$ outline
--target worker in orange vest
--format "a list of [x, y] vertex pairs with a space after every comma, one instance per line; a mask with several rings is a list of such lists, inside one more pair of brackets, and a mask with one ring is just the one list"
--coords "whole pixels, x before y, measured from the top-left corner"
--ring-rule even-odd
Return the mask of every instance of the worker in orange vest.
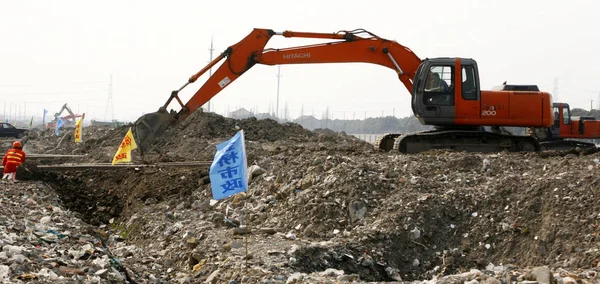
[[7, 151], [3, 159], [2, 164], [4, 168], [3, 175], [2, 179], [9, 179], [16, 183], [16, 176], [17, 168], [25, 162], [26, 158], [26, 154], [22, 150], [22, 146], [20, 141], [14, 141], [12, 148]]

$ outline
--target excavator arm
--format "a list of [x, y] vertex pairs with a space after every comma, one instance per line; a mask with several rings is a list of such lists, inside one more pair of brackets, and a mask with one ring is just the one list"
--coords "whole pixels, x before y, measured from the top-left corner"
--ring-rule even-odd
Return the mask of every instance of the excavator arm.
[[[369, 63], [387, 67], [395, 71], [407, 90], [411, 92], [415, 74], [422, 61], [414, 52], [394, 41], [382, 38], [364, 30], [342, 31], [335, 33], [318, 33], [286, 31], [278, 33], [268, 29], [254, 29], [250, 34], [236, 44], [229, 47], [216, 58], [194, 75], [180, 88], [172, 92], [166, 103], [155, 113], [146, 114], [138, 119], [133, 127], [137, 143], [142, 152], [171, 125], [186, 118], [251, 68], [256, 64], [271, 65], [297, 64], [334, 63]], [[295, 47], [276, 49], [265, 49], [266, 44], [274, 36], [282, 36], [288, 38], [305, 38], [338, 40], [331, 42]], [[221, 61], [224, 61], [219, 67], [185, 104], [179, 97], [178, 93]], [[182, 107], [179, 112], [167, 112], [167, 108], [174, 99]]]

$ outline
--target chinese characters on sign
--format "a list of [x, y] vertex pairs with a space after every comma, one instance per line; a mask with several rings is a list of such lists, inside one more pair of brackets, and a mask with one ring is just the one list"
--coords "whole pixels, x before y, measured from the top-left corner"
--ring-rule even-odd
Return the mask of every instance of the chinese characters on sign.
[[84, 114], [77, 120], [74, 134], [75, 142], [75, 143], [79, 143], [81, 142], [82, 128], [82, 122], [84, 118], [85, 114]]
[[247, 174], [246, 176], [247, 166], [243, 130], [240, 130], [234, 137], [227, 141], [217, 145], [217, 151], [210, 169], [210, 177], [213, 196], [213, 199], [218, 200], [247, 190]]
[[113, 159], [112, 164], [113, 165], [124, 162], [131, 162], [131, 152], [132, 150], [137, 148], [137, 144], [135, 142], [132, 132], [130, 127], [129, 129], [122, 141], [117, 152], [116, 153]]

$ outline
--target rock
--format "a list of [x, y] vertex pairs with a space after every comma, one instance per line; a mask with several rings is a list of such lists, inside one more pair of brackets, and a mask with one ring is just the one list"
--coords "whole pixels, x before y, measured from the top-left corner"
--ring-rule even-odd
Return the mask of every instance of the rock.
[[15, 254], [11, 257], [10, 261], [21, 264], [25, 262], [27, 259], [24, 255], [20, 254]]
[[266, 170], [265, 170], [261, 168], [257, 165], [252, 165], [248, 167], [247, 172], [247, 179], [249, 184], [253, 179], [254, 178], [266, 173]]
[[20, 246], [7, 245], [3, 247], [3, 252], [5, 252], [8, 257], [10, 257], [16, 254], [20, 254], [23, 252], [24, 248]]
[[219, 275], [220, 271], [218, 268], [217, 270], [213, 271], [209, 276], [204, 283], [210, 284], [214, 284], [218, 283], [219, 279]]
[[347, 275], [342, 275], [337, 277], [336, 280], [340, 282], [351, 282], [358, 281], [360, 280], [360, 276], [357, 274], [351, 274]]
[[272, 235], [273, 234], [277, 233], [277, 232], [274, 228], [264, 227], [262, 228], [260, 228], [260, 232], [263, 233]]
[[306, 278], [306, 273], [295, 272], [288, 277], [285, 283], [287, 284], [298, 283], [302, 283], [302, 279], [303, 281], [305, 276]]
[[409, 235], [410, 239], [414, 240], [418, 239], [421, 235], [421, 231], [417, 228], [416, 227], [412, 230], [411, 230]]
[[49, 216], [45, 216], [41, 218], [40, 221], [41, 224], [49, 224], [51, 221], [51, 217]]
[[485, 158], [484, 157], [483, 162], [482, 171], [486, 171], [491, 170], [491, 161], [489, 159]]
[[314, 237], [316, 235], [314, 229], [314, 225], [312, 224], [308, 224], [304, 229], [302, 235], [305, 237]]
[[10, 267], [5, 265], [0, 265], [0, 279], [2, 282], [7, 281], [9, 280], [10, 276]]
[[367, 205], [364, 201], [360, 200], [362, 201], [355, 201], [351, 203], [348, 207], [349, 213], [350, 218], [352, 223], [364, 219], [365, 215], [367, 211]]
[[210, 201], [208, 200], [203, 200], [205, 201], [199, 200], [195, 200], [191, 205], [191, 209], [198, 210], [202, 212], [206, 211], [209, 207], [210, 209]]
[[218, 212], [214, 212], [211, 218], [213, 222], [218, 223], [222, 222], [225, 218], [225, 215], [222, 213]]
[[86, 274], [84, 270], [79, 268], [68, 267], [64, 266], [60, 266], [59, 268], [59, 272], [63, 275], [69, 277], [73, 276], [74, 275], [84, 275]]
[[191, 206], [190, 202], [186, 201], [184, 201], [180, 203], [176, 206], [177, 211], [178, 210], [190, 209], [191, 207]]
[[242, 201], [246, 200], [246, 198], [247, 196], [245, 192], [240, 192], [242, 193], [235, 194], [233, 197], [233, 204], [236, 204]]
[[241, 235], [250, 233], [250, 228], [248, 228], [244, 225], [241, 225], [243, 226], [233, 228], [233, 234], [236, 235]]
[[541, 284], [551, 284], [553, 281], [553, 276], [548, 267], [546, 266], [540, 266], [542, 267], [537, 267], [533, 268], [531, 272], [535, 278], [534, 280]]
[[168, 219], [173, 220], [177, 219], [176, 218], [173, 212], [169, 211], [165, 213], [165, 217]]
[[403, 281], [399, 273], [399, 270], [391, 267], [387, 267], [386, 266], [385, 271], [388, 276], [396, 281], [402, 282]]
[[484, 283], [487, 284], [502, 284], [503, 282], [494, 277], [490, 277], [486, 279], [485, 279]]
[[344, 271], [343, 270], [339, 270], [331, 268], [329, 268], [324, 271], [318, 273], [322, 276], [328, 276], [330, 277], [337, 276], [335, 277], [339, 276], [344, 275]]
[[193, 248], [197, 247], [198, 243], [197, 239], [194, 237], [189, 237], [191, 238], [187, 239], [186, 243], [187, 243], [188, 248], [195, 249]]

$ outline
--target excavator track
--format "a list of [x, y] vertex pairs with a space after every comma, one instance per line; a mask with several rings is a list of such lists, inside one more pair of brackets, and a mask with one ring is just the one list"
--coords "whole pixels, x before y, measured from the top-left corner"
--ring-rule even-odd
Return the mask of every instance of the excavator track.
[[387, 150], [390, 140], [394, 139], [393, 147], [390, 152], [411, 154], [423, 152], [436, 149], [475, 152], [500, 152], [504, 151], [515, 152], [519, 152], [523, 151], [530, 152], [543, 150], [538, 140], [529, 136], [516, 136], [496, 133], [485, 131], [459, 130], [431, 130], [431, 131], [403, 134], [386, 134], [381, 136], [378, 140], [377, 147], [382, 150]]
[[401, 133], [385, 133], [378, 137], [379, 138], [375, 141], [374, 146], [378, 149], [385, 152], [389, 152], [393, 150], [394, 146], [395, 140], [403, 134]]
[[574, 140], [551, 140], [549, 141], [544, 141], [540, 143], [543, 150], [571, 150], [575, 149], [586, 150], [592, 150], [598, 147], [593, 143]]

